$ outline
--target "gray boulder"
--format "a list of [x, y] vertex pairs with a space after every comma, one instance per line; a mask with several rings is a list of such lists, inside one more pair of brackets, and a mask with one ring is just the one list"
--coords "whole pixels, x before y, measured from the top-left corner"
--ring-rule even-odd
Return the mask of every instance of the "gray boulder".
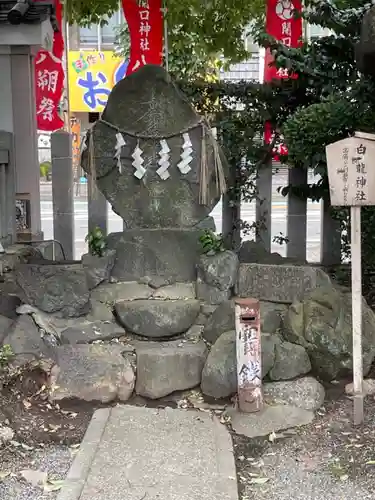
[[16, 295], [9, 294], [5, 293], [0, 293], [0, 315], [9, 319], [13, 320], [17, 318], [17, 314], [16, 310], [22, 303], [21, 299]]
[[96, 321], [91, 323], [86, 322], [67, 328], [61, 332], [61, 344], [85, 344], [100, 340], [109, 340], [120, 337], [125, 335], [125, 330], [120, 326], [113, 322]]
[[165, 343], [139, 342], [135, 343], [137, 358], [137, 370], [136, 393], [144, 397], [155, 399], [163, 397], [177, 391], [186, 390], [200, 385], [203, 367], [207, 356], [207, 349], [204, 342], [200, 341], [195, 343], [174, 341]]
[[12, 320], [7, 317], [0, 315], [0, 347], [3, 342], [4, 338], [6, 337], [11, 326], [13, 322]]
[[132, 281], [133, 282], [102, 283], [91, 292], [91, 300], [99, 302], [113, 307], [116, 302], [122, 300], [132, 300], [147, 299], [151, 297], [153, 292], [152, 288], [147, 285]]
[[27, 298], [28, 303], [48, 313], [56, 313], [63, 317], [75, 317], [83, 315], [89, 311], [89, 292], [86, 278], [86, 274], [81, 263], [68, 264], [64, 264], [46, 261], [46, 263], [32, 264], [23, 264], [18, 266], [16, 272], [17, 281]]
[[233, 330], [235, 326], [235, 308], [233, 300], [229, 300], [224, 302], [217, 307], [208, 319], [204, 328], [203, 335], [206, 340], [212, 344], [214, 344], [221, 335], [225, 332]]
[[[208, 396], [218, 399], [225, 398], [237, 392], [236, 344], [235, 331], [230, 331], [222, 334], [212, 347], [203, 370], [201, 388], [203, 393]], [[262, 343], [262, 376], [265, 377], [273, 365], [275, 357], [275, 341], [273, 337], [269, 335], [262, 335], [261, 341]]]
[[[327, 380], [331, 380], [350, 375], [353, 369], [352, 364], [352, 330], [351, 295], [348, 290], [331, 287], [317, 288], [306, 296], [303, 301], [296, 302], [290, 307], [286, 316], [283, 335], [289, 341], [303, 346], [308, 352], [314, 373]], [[364, 375], [368, 374], [375, 356], [375, 315], [363, 298], [363, 365]]]
[[323, 405], [325, 397], [325, 391], [322, 385], [317, 380], [312, 377], [307, 377], [292, 381], [272, 382], [263, 384], [263, 391], [265, 402], [274, 405], [280, 404], [294, 406], [306, 410], [314, 411], [318, 409]]
[[198, 299], [208, 304], [214, 305], [218, 305], [226, 301], [230, 298], [232, 294], [230, 289], [225, 290], [221, 290], [214, 286], [208, 284], [203, 281], [198, 277], [196, 285], [196, 294]]
[[196, 266], [201, 250], [199, 239], [202, 231], [194, 229], [167, 228], [158, 230], [152, 229], [129, 229], [121, 233], [111, 233], [107, 238], [108, 248], [116, 250], [116, 260], [111, 276], [120, 281], [137, 281], [148, 276], [149, 282], [194, 282], [196, 278]]
[[116, 303], [115, 310], [120, 323], [130, 332], [143, 336], [153, 338], [169, 337], [184, 333], [193, 325], [200, 311], [200, 304], [198, 300], [170, 300], [166, 301], [158, 300], [138, 300], [136, 301], [120, 301]]
[[101, 257], [95, 255], [87, 254], [82, 255], [82, 264], [86, 274], [87, 279], [87, 283], [90, 290], [94, 288], [104, 281], [108, 281], [110, 277], [113, 267], [115, 263], [116, 253], [114, 250], [106, 250], [103, 256]]
[[109, 403], [115, 400], [126, 401], [131, 397], [135, 383], [135, 375], [129, 359], [122, 355], [122, 349], [118, 346], [112, 346], [96, 344], [90, 345], [61, 346], [56, 348], [57, 361], [51, 372], [51, 383], [50, 400], [57, 401], [68, 399], [78, 399], [86, 401], [96, 401], [104, 403]]
[[311, 370], [311, 365], [309, 357], [304, 347], [284, 341], [277, 336], [274, 338], [279, 339], [275, 343], [275, 359], [274, 364], [269, 373], [269, 378], [274, 381], [283, 380], [290, 380], [310, 372]]
[[267, 301], [285, 304], [290, 304], [296, 300], [300, 300], [308, 293], [320, 286], [331, 286], [331, 281], [329, 277], [322, 269], [311, 266], [281, 265], [251, 264], [242, 264], [239, 266], [238, 281], [236, 287], [236, 292], [239, 297], [252, 297], [263, 301]]
[[3, 340], [3, 344], [10, 346], [15, 356], [11, 363], [15, 367], [20, 367], [28, 363], [44, 359], [53, 359], [53, 354], [50, 349], [43, 340], [37, 327], [31, 316], [26, 315], [22, 315], [14, 322]]
[[198, 263], [198, 275], [203, 282], [220, 290], [224, 291], [233, 288], [236, 282], [239, 263], [237, 254], [229, 250], [217, 253], [218, 254], [212, 256], [202, 255]]
[[[213, 343], [219, 338], [221, 334], [234, 328], [235, 324], [235, 304], [234, 300], [228, 300], [220, 304], [209, 317], [206, 323], [203, 335], [205, 339], [211, 343]], [[268, 302], [260, 302], [261, 331], [267, 333], [277, 333], [282, 326], [282, 318], [287, 310], [287, 305]]]
[[271, 253], [265, 249], [263, 244], [261, 242], [251, 241], [244, 241], [242, 244], [238, 254], [240, 263], [250, 263], [267, 264], [282, 265], [288, 264], [303, 265], [307, 263], [307, 261], [298, 261], [295, 259], [282, 257], [282, 255], [275, 252]]

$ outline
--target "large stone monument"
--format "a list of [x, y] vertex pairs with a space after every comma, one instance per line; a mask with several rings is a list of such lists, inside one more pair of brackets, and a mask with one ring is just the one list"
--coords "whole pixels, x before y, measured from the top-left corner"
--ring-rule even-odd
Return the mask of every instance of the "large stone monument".
[[207, 218], [225, 190], [225, 160], [205, 119], [198, 115], [186, 98], [171, 81], [167, 72], [161, 67], [148, 65], [118, 83], [111, 92], [105, 109], [101, 118], [87, 134], [82, 157], [82, 167], [93, 179], [97, 187], [111, 204], [113, 209], [124, 221], [124, 232], [108, 235], [108, 247], [116, 251], [117, 258], [112, 275], [119, 280], [137, 280], [146, 276], [178, 281], [194, 281], [201, 228], [211, 222]]

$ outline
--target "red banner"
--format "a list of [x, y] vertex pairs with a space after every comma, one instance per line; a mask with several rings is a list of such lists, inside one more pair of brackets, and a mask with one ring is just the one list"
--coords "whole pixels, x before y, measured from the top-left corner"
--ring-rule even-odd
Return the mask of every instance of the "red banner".
[[62, 95], [64, 86], [64, 72], [62, 66], [61, 60], [57, 58], [48, 51], [44, 50], [40, 50], [37, 55], [35, 61], [36, 106], [37, 120], [37, 126], [38, 130], [49, 131], [59, 130], [64, 126], [64, 122], [59, 115], [58, 109]]
[[[302, 38], [302, 18], [294, 18], [294, 11], [297, 10], [300, 12], [302, 8], [302, 4], [301, 0], [267, 0], [266, 27], [267, 33], [285, 45], [294, 48], [298, 47]], [[274, 66], [270, 66], [273, 60], [270, 50], [266, 51], [264, 71], [264, 81], [267, 82], [273, 79], [288, 78], [288, 71], [283, 68], [278, 69]]]
[[[295, 48], [300, 45], [302, 37], [302, 18], [294, 18], [294, 10], [302, 11], [302, 4], [301, 0], [267, 0], [266, 25], [266, 29], [267, 33], [288, 47]], [[275, 79], [282, 79], [290, 77], [287, 69], [283, 68], [276, 68], [274, 65], [270, 66], [274, 60], [270, 50], [266, 49], [264, 68], [264, 81], [269, 82]], [[288, 151], [285, 145], [280, 142], [275, 145], [273, 159], [279, 161], [279, 155], [286, 155]], [[269, 144], [273, 141], [274, 133], [270, 124], [266, 122], [265, 129], [265, 143]]]
[[122, 0], [122, 4], [125, 17], [127, 21], [130, 35], [131, 48], [130, 49], [130, 59], [126, 74], [126, 76], [136, 71], [143, 66], [147, 64], [161, 65], [163, 56], [163, 18], [161, 0]]
[[56, 20], [60, 31], [54, 33], [52, 53], [43, 49], [39, 51], [34, 61], [36, 96], [36, 104], [37, 126], [38, 130], [53, 132], [60, 129], [64, 126], [64, 121], [59, 114], [59, 105], [62, 97], [64, 86], [64, 71], [62, 63], [62, 59], [64, 50], [64, 43], [62, 31], [62, 7], [60, 0], [56, 0]]

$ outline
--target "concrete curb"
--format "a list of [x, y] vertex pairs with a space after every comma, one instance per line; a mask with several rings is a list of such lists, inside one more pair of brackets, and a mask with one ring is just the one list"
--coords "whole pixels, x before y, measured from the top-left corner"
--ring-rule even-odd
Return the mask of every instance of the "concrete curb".
[[213, 417], [213, 421], [215, 426], [215, 435], [218, 470], [220, 477], [217, 487], [218, 491], [222, 493], [222, 498], [228, 500], [238, 500], [238, 486], [236, 469], [234, 457], [234, 452], [232, 439], [229, 432], [225, 426], [221, 424], [217, 417]]
[[96, 411], [93, 416], [85, 434], [78, 453], [75, 458], [71, 466], [63, 486], [56, 500], [79, 500], [97, 450], [113, 408], [104, 408]]

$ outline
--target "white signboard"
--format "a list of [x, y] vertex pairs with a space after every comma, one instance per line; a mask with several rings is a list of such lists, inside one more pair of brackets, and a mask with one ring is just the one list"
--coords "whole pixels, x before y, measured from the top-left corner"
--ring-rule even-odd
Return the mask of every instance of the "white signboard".
[[375, 135], [358, 133], [355, 137], [348, 138], [329, 145], [326, 150], [331, 203], [332, 206], [358, 206], [375, 205]]
[[361, 206], [375, 205], [375, 135], [361, 132], [356, 132], [354, 137], [339, 141], [326, 147], [326, 151], [331, 202], [332, 206], [349, 206], [351, 217], [351, 249], [352, 267], [351, 271], [352, 285], [352, 325], [353, 347], [354, 417], [354, 424], [359, 425], [364, 421], [363, 388], [362, 334], [362, 292], [361, 259]]

